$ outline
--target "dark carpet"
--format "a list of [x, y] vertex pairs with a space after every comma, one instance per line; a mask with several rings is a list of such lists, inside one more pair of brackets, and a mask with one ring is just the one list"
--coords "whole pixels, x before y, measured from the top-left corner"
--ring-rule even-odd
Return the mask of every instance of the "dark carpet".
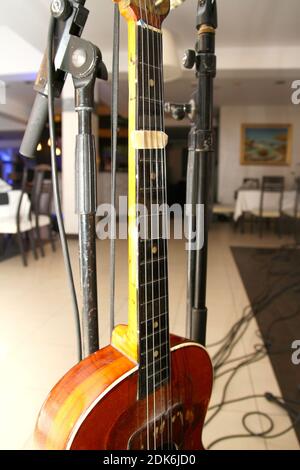
[[[232, 247], [232, 252], [256, 317], [264, 342], [268, 346], [269, 355], [283, 398], [298, 401], [299, 406], [295, 405], [294, 409], [300, 414], [300, 364], [295, 366], [292, 361], [292, 343], [296, 340], [300, 340], [300, 250], [295, 247], [287, 247], [280, 249], [262, 249], [238, 247]], [[298, 420], [295, 430], [300, 443], [300, 428]], [[260, 302], [261, 298], [265, 301]], [[292, 413], [289, 414], [293, 418]]]

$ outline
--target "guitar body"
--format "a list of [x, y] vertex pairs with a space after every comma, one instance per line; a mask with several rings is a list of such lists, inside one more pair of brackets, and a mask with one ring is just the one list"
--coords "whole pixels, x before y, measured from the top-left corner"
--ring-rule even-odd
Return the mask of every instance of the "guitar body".
[[[41, 410], [35, 433], [35, 441], [38, 449], [67, 450], [115, 450], [168, 449], [199, 450], [203, 449], [201, 437], [203, 425], [212, 389], [212, 365], [206, 350], [198, 345], [176, 337], [172, 337], [171, 357], [172, 371], [171, 385], [172, 403], [168, 416], [163, 405], [166, 391], [161, 389], [149, 397], [148, 406], [150, 410], [150, 427], [146, 412], [147, 408], [146, 400], [137, 400], [138, 366], [110, 345], [97, 352], [73, 368], [53, 389]], [[153, 440], [147, 443], [147, 423], [150, 430], [150, 437], [156, 433], [155, 445]], [[153, 415], [154, 401], [155, 399], [155, 419]]]

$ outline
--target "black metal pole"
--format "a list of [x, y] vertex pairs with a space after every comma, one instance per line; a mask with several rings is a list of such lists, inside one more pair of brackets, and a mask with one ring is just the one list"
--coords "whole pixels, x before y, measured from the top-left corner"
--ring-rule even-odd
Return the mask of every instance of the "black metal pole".
[[195, 51], [187, 51], [185, 59], [185, 67], [190, 68], [196, 67], [196, 74], [198, 81], [198, 87], [195, 99], [196, 105], [195, 124], [192, 129], [190, 137], [188, 183], [187, 202], [192, 204], [192, 212], [190, 224], [190, 229], [194, 229], [197, 233], [196, 242], [196, 249], [190, 248], [188, 255], [188, 318], [187, 323], [191, 339], [205, 346], [206, 340], [207, 309], [206, 304], [207, 270], [208, 235], [210, 196], [210, 171], [214, 149], [213, 144], [213, 81], [216, 74], [215, 33], [217, 26], [217, 13], [216, 0], [199, 0], [197, 10], [197, 32], [198, 38]]
[[82, 322], [83, 348], [84, 358], [95, 352], [99, 349], [98, 314], [96, 251], [95, 219], [96, 213], [96, 194], [97, 190], [96, 177], [96, 158], [94, 137], [92, 133], [92, 114], [94, 106], [94, 87], [96, 75], [95, 73], [85, 81], [74, 79], [76, 94], [75, 105], [78, 116], [78, 126], [79, 132], [76, 138], [76, 156], [78, 208], [79, 218], [79, 244], [81, 281], [83, 301], [82, 310]]
[[190, 131], [188, 141], [188, 156], [187, 179], [187, 185], [186, 202], [190, 212], [187, 214], [188, 228], [188, 239], [190, 245], [187, 254], [188, 263], [187, 270], [187, 304], [186, 327], [186, 335], [191, 338], [192, 336], [192, 311], [194, 303], [195, 281], [195, 271], [196, 251], [192, 248], [192, 244], [195, 243], [196, 225], [196, 215], [197, 193], [198, 171], [197, 160], [195, 157], [195, 127], [193, 123]]

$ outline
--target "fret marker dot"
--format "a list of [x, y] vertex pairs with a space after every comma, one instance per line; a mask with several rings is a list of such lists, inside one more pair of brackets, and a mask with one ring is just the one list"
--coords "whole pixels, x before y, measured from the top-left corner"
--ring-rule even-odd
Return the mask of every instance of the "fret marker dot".
[[152, 181], [156, 180], [156, 173], [154, 173], [152, 172], [150, 176]]
[[154, 324], [154, 328], [157, 329], [159, 325], [160, 324], [156, 321]]
[[158, 250], [159, 249], [155, 246], [153, 246], [152, 251], [153, 254], [157, 254]]
[[150, 87], [154, 87], [155, 83], [156, 82], [152, 79], [150, 79], [149, 82]]
[[157, 351], [154, 352], [154, 356], [156, 359], [159, 355], [159, 352]]

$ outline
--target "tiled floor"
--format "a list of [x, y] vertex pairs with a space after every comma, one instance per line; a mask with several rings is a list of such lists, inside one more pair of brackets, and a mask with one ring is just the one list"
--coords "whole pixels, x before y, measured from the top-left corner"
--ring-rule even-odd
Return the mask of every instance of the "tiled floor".
[[[0, 372], [1, 376], [0, 401], [0, 449], [19, 449], [31, 447], [31, 437], [38, 411], [49, 391], [61, 376], [76, 362], [75, 337], [69, 294], [60, 250], [54, 255], [47, 246], [47, 257], [36, 262], [31, 259], [28, 269], [21, 268], [20, 259], [16, 258], [0, 264], [0, 307], [1, 317], [0, 340]], [[230, 251], [230, 246], [276, 246], [284, 242], [273, 235], [265, 235], [261, 241], [255, 235], [234, 233], [228, 224], [219, 224], [212, 227], [210, 238], [208, 286], [208, 344], [220, 339], [240, 316], [243, 309], [249, 302]], [[243, 414], [248, 411], [267, 411], [275, 421], [275, 432], [279, 432], [290, 425], [289, 419], [283, 411], [261, 399], [251, 399], [226, 406], [204, 430], [205, 445], [227, 434], [245, 434], [242, 424]], [[170, 246], [170, 311], [172, 332], [183, 335], [185, 326], [185, 251], [182, 241], [171, 241]], [[276, 394], [280, 394], [269, 360], [265, 359], [238, 372], [228, 391], [227, 398], [231, 399], [246, 395], [261, 394], [268, 390]], [[223, 441], [213, 448], [218, 449], [300, 449], [294, 431], [292, 431], [279, 438], [270, 440], [259, 438], [241, 438]], [[107, 242], [98, 242], [99, 281], [99, 297], [101, 301], [101, 346], [109, 342], [108, 325], [109, 263]], [[126, 263], [127, 245], [125, 241], [119, 241], [117, 247], [117, 294], [116, 311], [117, 321], [126, 321], [127, 311], [127, 267]], [[251, 352], [257, 340], [256, 332], [257, 326], [254, 319], [248, 331], [235, 350], [234, 357]], [[216, 380], [211, 404], [219, 403], [225, 378]], [[78, 283], [78, 259], [76, 241], [71, 241], [70, 246]], [[263, 418], [253, 416], [250, 424], [259, 432], [267, 426]]]

